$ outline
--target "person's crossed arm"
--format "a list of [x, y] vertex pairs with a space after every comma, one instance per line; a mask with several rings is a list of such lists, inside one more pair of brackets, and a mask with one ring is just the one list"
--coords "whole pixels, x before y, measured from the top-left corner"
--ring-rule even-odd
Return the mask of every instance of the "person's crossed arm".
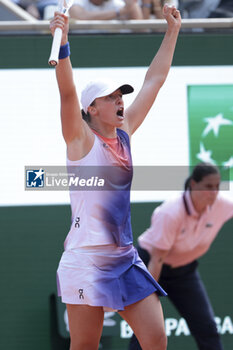
[[98, 0], [98, 6], [96, 2], [97, 1], [89, 0], [86, 3], [88, 2], [91, 4], [96, 5], [96, 8], [100, 7], [102, 10], [90, 10], [90, 8], [85, 8], [85, 3], [81, 1], [77, 3], [72, 6], [69, 12], [71, 18], [78, 20], [110, 20], [133, 19], [143, 19], [142, 11], [139, 5], [137, 0], [124, 0], [124, 5], [120, 6], [122, 2], [117, 2], [112, 4], [112, 9], [110, 5], [107, 9], [101, 7], [102, 3], [104, 3], [104, 0]]

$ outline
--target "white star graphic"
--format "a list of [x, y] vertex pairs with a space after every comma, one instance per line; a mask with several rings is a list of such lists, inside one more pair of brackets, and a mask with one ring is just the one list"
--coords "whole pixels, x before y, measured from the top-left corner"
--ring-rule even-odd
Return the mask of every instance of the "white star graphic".
[[196, 153], [196, 157], [200, 160], [204, 162], [206, 162], [210, 163], [215, 164], [215, 162], [211, 157], [212, 153], [213, 152], [209, 150], [205, 150], [204, 146], [201, 142], [200, 144], [200, 151], [197, 155]]
[[36, 176], [33, 181], [34, 181], [38, 178], [41, 177], [42, 174], [43, 176], [44, 172], [41, 168], [39, 171], [35, 171]]
[[232, 156], [229, 158], [230, 159], [222, 163], [223, 165], [223, 166], [227, 167], [231, 167], [229, 168], [233, 167], [233, 157]]
[[204, 122], [205, 121], [208, 123], [202, 134], [204, 136], [206, 136], [212, 129], [215, 136], [218, 136], [220, 126], [225, 125], [233, 125], [233, 123], [231, 120], [223, 118], [223, 114], [221, 113], [220, 113], [214, 117], [204, 118]]

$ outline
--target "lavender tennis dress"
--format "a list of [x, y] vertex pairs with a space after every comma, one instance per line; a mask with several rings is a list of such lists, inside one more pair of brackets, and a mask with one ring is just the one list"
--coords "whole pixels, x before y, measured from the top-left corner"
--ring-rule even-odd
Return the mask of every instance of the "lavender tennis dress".
[[133, 245], [130, 209], [130, 190], [133, 170], [130, 150], [129, 137], [124, 131], [117, 129], [117, 139], [108, 139], [95, 135], [94, 145], [89, 153], [83, 159], [76, 161], [67, 160], [68, 173], [73, 174], [80, 179], [84, 179], [81, 187], [74, 185], [70, 187], [70, 194], [72, 214], [72, 220], [71, 227], [64, 244], [65, 249], [60, 261], [57, 273], [58, 295], [62, 297], [62, 302], [70, 304], [84, 304], [116, 310], [124, 310], [124, 307], [138, 301], [155, 292], [159, 295], [167, 294], [153, 278], [139, 257], [137, 252]]

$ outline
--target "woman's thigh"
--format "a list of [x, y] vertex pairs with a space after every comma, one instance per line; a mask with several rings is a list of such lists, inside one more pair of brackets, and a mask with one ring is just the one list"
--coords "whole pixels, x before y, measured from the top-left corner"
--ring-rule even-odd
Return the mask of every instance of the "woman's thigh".
[[118, 313], [126, 320], [126, 321], [131, 327], [136, 335], [143, 350], [151, 349], [156, 350], [162, 350], [166, 349], [167, 340], [166, 337], [164, 325], [164, 319], [161, 304], [157, 295], [154, 293], [144, 299], [140, 301], [125, 307], [125, 310]]
[[94, 307], [87, 305], [76, 305], [66, 304], [68, 314], [69, 326], [71, 342], [71, 350], [97, 350], [101, 336], [103, 325], [104, 316], [104, 312], [102, 307]]

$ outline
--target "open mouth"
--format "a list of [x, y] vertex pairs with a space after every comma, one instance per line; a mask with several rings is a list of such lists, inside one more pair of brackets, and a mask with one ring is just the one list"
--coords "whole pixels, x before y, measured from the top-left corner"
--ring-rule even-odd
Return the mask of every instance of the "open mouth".
[[118, 116], [123, 117], [123, 112], [124, 112], [123, 108], [122, 108], [118, 110], [117, 113]]

